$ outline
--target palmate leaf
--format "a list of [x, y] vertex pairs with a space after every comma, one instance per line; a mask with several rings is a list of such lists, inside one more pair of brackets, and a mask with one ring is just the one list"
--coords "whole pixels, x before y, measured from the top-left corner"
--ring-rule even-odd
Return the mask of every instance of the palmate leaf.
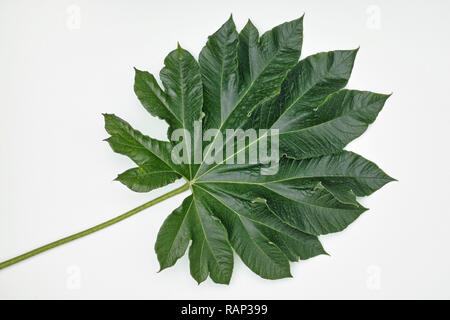
[[[217, 283], [229, 283], [232, 273], [234, 251], [251, 270], [265, 279], [277, 279], [291, 276], [289, 262], [326, 254], [317, 236], [343, 230], [367, 209], [357, 203], [357, 197], [368, 196], [393, 179], [372, 162], [354, 153], [342, 150], [348, 143], [361, 135], [376, 118], [389, 95], [344, 89], [351, 74], [357, 50], [344, 50], [321, 53], [299, 60], [302, 44], [303, 18], [282, 24], [260, 36], [254, 25], [249, 21], [239, 34], [231, 17], [217, 32], [210, 36], [197, 61], [191, 54], [179, 46], [167, 56], [160, 78], [164, 88], [160, 87], [153, 75], [147, 72], [136, 70], [135, 93], [148, 112], [166, 121], [169, 126], [169, 139], [175, 129], [185, 128], [192, 134], [182, 141], [188, 145], [194, 144], [194, 121], [202, 120], [203, 131], [213, 128], [219, 129], [218, 133], [202, 146], [205, 153], [211, 155], [213, 142], [228, 129], [277, 129], [280, 150], [279, 169], [275, 174], [267, 175], [261, 174], [266, 164], [228, 164], [225, 158], [217, 163], [177, 164], [172, 161], [171, 154], [176, 142], [158, 141], [142, 134], [114, 115], [105, 115], [106, 129], [111, 137], [107, 139], [114, 151], [130, 157], [138, 166], [119, 175], [116, 179], [134, 191], [147, 192], [183, 177], [189, 184], [191, 193], [176, 210], [169, 215], [160, 229], [155, 247], [161, 269], [170, 267], [189, 250], [190, 271], [193, 278], [200, 283], [209, 277]], [[248, 150], [252, 143], [247, 141], [243, 148], [235, 150], [231, 157]]]

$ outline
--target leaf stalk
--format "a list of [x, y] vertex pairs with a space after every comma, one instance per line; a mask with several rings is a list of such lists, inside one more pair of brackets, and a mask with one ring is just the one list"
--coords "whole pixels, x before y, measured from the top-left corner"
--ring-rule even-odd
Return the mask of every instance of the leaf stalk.
[[187, 183], [182, 186], [154, 199], [116, 217], [100, 224], [80, 232], [58, 240], [50, 243], [18, 256], [0, 263], [0, 270], [32, 257], [36, 255], [44, 252], [51, 249], [62, 245], [77, 239], [81, 238], [98, 231], [106, 228], [130, 217], [154, 205], [174, 196], [184, 192], [189, 189], [189, 184]]

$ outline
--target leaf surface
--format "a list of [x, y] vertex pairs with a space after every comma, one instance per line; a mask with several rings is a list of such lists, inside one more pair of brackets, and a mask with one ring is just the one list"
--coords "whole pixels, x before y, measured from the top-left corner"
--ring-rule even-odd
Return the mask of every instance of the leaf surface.
[[[188, 251], [191, 275], [199, 284], [210, 277], [214, 282], [228, 284], [231, 278], [235, 252], [248, 268], [265, 280], [291, 277], [290, 262], [307, 259], [326, 253], [319, 239], [320, 235], [342, 231], [368, 209], [358, 203], [358, 197], [368, 196], [393, 180], [372, 162], [355, 153], [343, 150], [347, 144], [361, 135], [376, 118], [389, 96], [371, 92], [345, 89], [353, 68], [357, 50], [341, 50], [319, 53], [299, 60], [303, 36], [303, 18], [284, 23], [261, 35], [250, 20], [239, 33], [231, 17], [208, 39], [197, 60], [180, 46], [167, 56], [164, 67], [160, 73], [162, 88], [151, 73], [136, 70], [134, 91], [144, 107], [150, 114], [166, 121], [169, 126], [169, 140], [176, 129], [187, 129], [183, 143], [187, 146], [201, 143], [203, 156], [199, 164], [192, 152], [188, 154], [189, 163], [175, 163], [172, 156], [180, 141], [161, 141], [145, 136], [115, 115], [105, 115], [105, 127], [110, 136], [107, 140], [114, 151], [129, 157], [137, 166], [122, 173], [116, 179], [134, 191], [146, 192], [183, 178], [189, 183], [191, 194], [165, 220], [158, 234], [155, 249], [162, 270], [172, 266]], [[249, 155], [254, 145], [259, 145], [272, 129], [279, 142], [279, 155], [275, 160], [276, 170], [266, 171], [271, 164], [261, 161], [238, 164], [231, 160], [242, 154]], [[226, 136], [228, 129], [263, 130], [255, 141], [247, 141], [213, 163], [204, 160], [226, 150], [226, 143], [235, 138]], [[195, 141], [195, 122], [202, 119], [202, 130], [216, 129], [207, 141]]]
[[189, 257], [191, 269], [191, 274], [199, 283], [205, 280], [209, 274], [215, 282], [222, 283], [228, 283], [231, 277], [233, 265], [233, 256], [226, 232], [220, 220], [214, 217], [208, 209], [203, 203], [196, 200], [194, 195], [192, 195], [185, 199], [182, 205], [169, 215], [159, 232], [155, 247], [161, 267], [161, 270], [171, 266], [184, 254], [188, 246], [190, 240], [192, 240], [192, 244], [189, 250]]

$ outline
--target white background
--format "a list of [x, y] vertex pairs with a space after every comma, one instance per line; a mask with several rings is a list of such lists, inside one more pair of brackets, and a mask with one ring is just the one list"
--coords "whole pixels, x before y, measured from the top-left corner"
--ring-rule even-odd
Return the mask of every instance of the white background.
[[450, 298], [450, 278], [449, 141], [450, 46], [448, 42], [450, 1], [300, 1], [296, 0], [248, 1], [237, 0], [217, 1], [62, 1], [0, 0], [0, 260], [4, 260], [49, 242], [102, 222], [172, 189], [174, 185], [146, 194], [134, 193], [112, 179], [133, 164], [127, 158], [114, 154], [102, 139], [106, 138], [101, 112], [116, 113], [145, 133], [161, 139], [165, 137], [166, 125], [148, 115], [133, 93], [133, 66], [158, 74], [166, 54], [176, 47], [177, 40], [196, 57], [207, 39], [232, 13], [240, 30], [249, 17], [262, 32], [305, 13], [303, 57], [321, 51], [361, 47], [348, 87], [393, 94], [375, 124], [359, 139], [348, 147], [375, 162], [399, 181], [388, 185], [362, 202], [370, 209], [342, 233], [320, 237], [331, 257], [323, 256], [291, 265], [294, 278], [274, 281], [263, 280], [254, 274], [237, 258], [230, 286], [218, 285], [209, 280], [199, 286], [190, 276], [186, 255], [174, 267], [160, 273], [153, 248], [158, 230], [166, 216], [181, 203], [184, 194], [168, 200], [108, 229], [0, 271], [0, 298], [128, 298], [287, 299], [332, 298]]

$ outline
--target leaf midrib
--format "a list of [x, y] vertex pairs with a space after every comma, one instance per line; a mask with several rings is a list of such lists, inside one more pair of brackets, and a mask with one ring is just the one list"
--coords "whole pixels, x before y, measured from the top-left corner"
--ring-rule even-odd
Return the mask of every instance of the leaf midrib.
[[[192, 194], [193, 200], [192, 200], [194, 204], [196, 213], [200, 223], [204, 237], [204, 242], [206, 242], [208, 246], [212, 256], [213, 256], [215, 261], [216, 261], [216, 264], [221, 271], [220, 271], [223, 276], [225, 271], [226, 272], [220, 263], [215, 254], [215, 252], [212, 248], [211, 244], [210, 244], [206, 234], [206, 232], [201, 218], [199, 212], [197, 205], [195, 202], [195, 197], [193, 192]], [[231, 245], [227, 238], [227, 242], [230, 246], [231, 248]]]
[[[192, 205], [193, 198], [192, 197], [191, 204], [190, 202], [189, 206], [186, 211], [181, 223], [180, 224], [180, 229], [179, 227], [175, 235], [174, 239], [171, 243], [168, 251], [166, 252], [170, 252], [172, 249], [176, 239], [177, 239], [189, 213], [189, 211]], [[165, 261], [167, 259], [166, 257]], [[189, 232], [190, 234], [190, 229]], [[184, 253], [183, 254], [184, 256]]]
[[[185, 112], [184, 91], [184, 79], [182, 70], [183, 64], [182, 66], [182, 61], [183, 57], [182, 56], [182, 51], [181, 53], [179, 49], [177, 54], [181, 56], [177, 56], [177, 61], [179, 65], [179, 71], [180, 81], [181, 101], [182, 109], [181, 107], [182, 117], [182, 122], [183, 128], [186, 128], [185, 123]], [[189, 170], [189, 178], [193, 178], [192, 177], [191, 158], [189, 158], [188, 164]], [[183, 136], [186, 147], [187, 150], [189, 147], [186, 136], [186, 130], [183, 130]], [[191, 157], [190, 151], [188, 154]]]
[[204, 183], [202, 184], [218, 183], [239, 184], [260, 185], [289, 181], [299, 179], [315, 179], [338, 178], [342, 178], [359, 179], [357, 178], [368, 179], [383, 180], [387, 179], [384, 177], [380, 177], [358, 176], [335, 175], [323, 175], [321, 176], [310, 176], [292, 177], [284, 179], [270, 181], [262, 182], [255, 182], [235, 181], [231, 181], [209, 180], [204, 180], [196, 181], [195, 184], [196, 184]]

